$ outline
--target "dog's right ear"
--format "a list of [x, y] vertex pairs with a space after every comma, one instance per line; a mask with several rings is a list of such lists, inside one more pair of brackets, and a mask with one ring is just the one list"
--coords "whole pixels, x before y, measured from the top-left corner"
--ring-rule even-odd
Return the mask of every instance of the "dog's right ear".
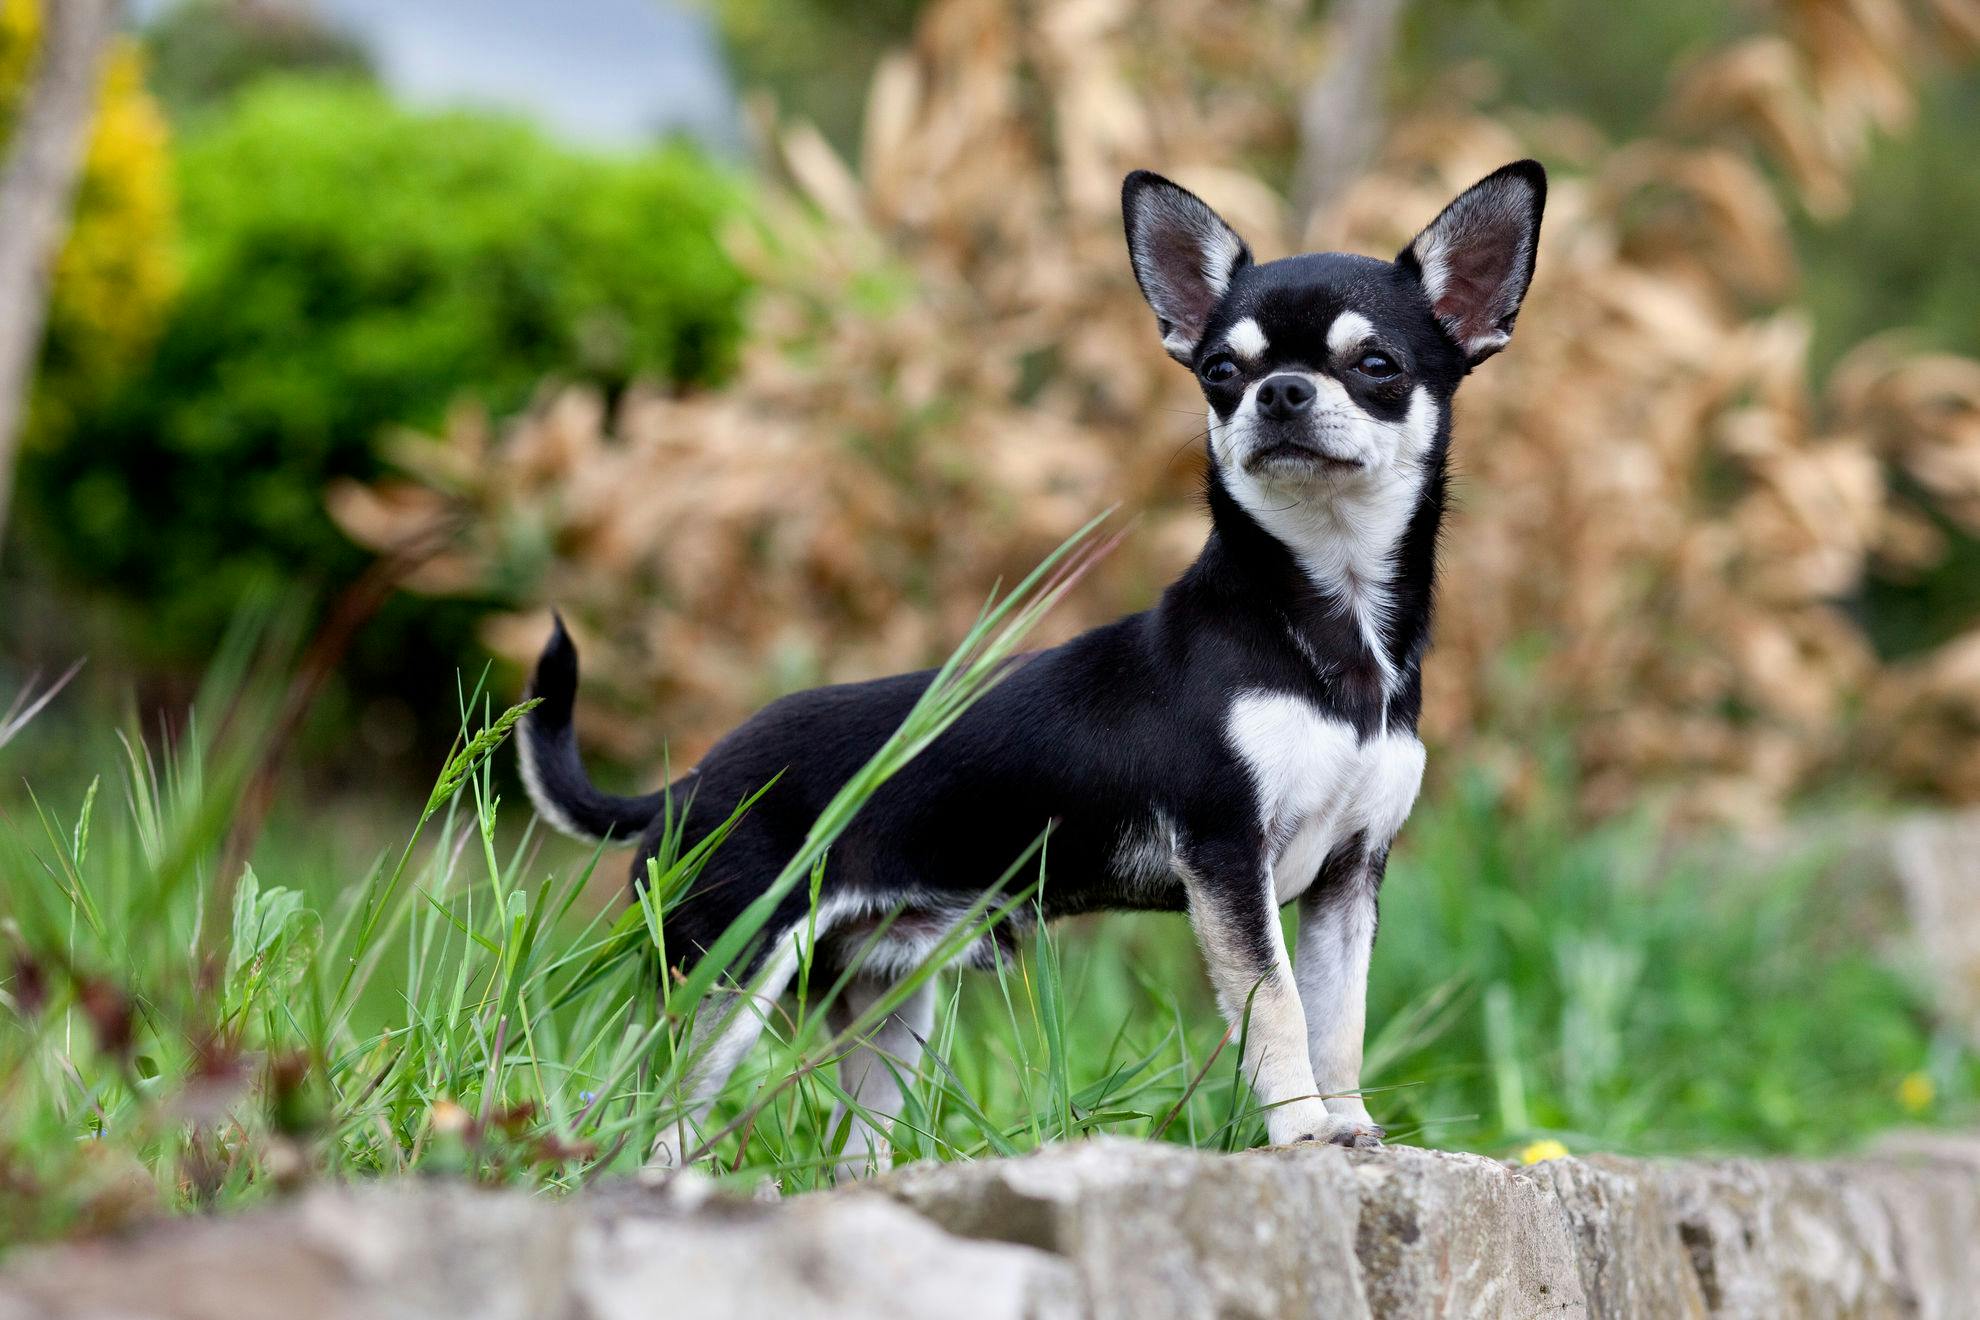
[[1123, 185], [1123, 214], [1130, 257], [1141, 291], [1158, 318], [1165, 348], [1181, 363], [1190, 364], [1210, 317], [1228, 289], [1233, 274], [1253, 260], [1246, 243], [1201, 199], [1165, 178], [1146, 170], [1129, 173]]

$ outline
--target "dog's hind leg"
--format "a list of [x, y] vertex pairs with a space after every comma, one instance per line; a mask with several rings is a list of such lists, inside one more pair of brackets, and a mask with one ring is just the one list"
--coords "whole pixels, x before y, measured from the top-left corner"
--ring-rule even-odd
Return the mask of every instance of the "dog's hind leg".
[[[857, 1107], [837, 1106], [827, 1130], [835, 1133], [849, 1119], [850, 1129], [835, 1173], [841, 1181], [888, 1167], [892, 1148], [888, 1130], [905, 1106], [900, 1080], [911, 1080], [918, 1071], [925, 1044], [934, 1026], [935, 991], [931, 980], [910, 993], [879, 1021], [868, 1023], [839, 1062], [840, 1085]], [[885, 997], [896, 983], [877, 976], [855, 975], [827, 1010], [828, 1023], [835, 1035], [843, 1034]]]
[[746, 986], [725, 986], [708, 993], [699, 1005], [687, 1040], [676, 1055], [686, 1063], [665, 1100], [670, 1111], [648, 1158], [648, 1168], [675, 1168], [704, 1140], [703, 1124], [730, 1076], [760, 1036], [770, 1015], [778, 1011], [777, 1002], [799, 966], [798, 932], [793, 929], [772, 945]]

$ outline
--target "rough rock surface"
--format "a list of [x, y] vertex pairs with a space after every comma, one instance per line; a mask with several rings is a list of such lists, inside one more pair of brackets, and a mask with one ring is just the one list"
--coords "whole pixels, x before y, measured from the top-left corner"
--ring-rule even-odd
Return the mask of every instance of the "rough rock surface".
[[1099, 1317], [1324, 1316], [1980, 1316], [1980, 1138], [1920, 1137], [1891, 1142], [1879, 1157], [1836, 1162], [1566, 1159], [1519, 1170], [1478, 1156], [1396, 1148], [1374, 1153], [1300, 1148], [1222, 1157], [1101, 1140], [1002, 1163], [905, 1168], [880, 1187], [953, 1232], [1040, 1247], [1069, 1259], [1079, 1271], [1086, 1313]]
[[442, 1320], [631, 1320], [635, 1317], [941, 1317], [1056, 1320], [1081, 1314], [1068, 1264], [1034, 1250], [956, 1238], [884, 1198], [857, 1192], [771, 1204], [620, 1189], [570, 1201], [420, 1182], [316, 1192], [283, 1207], [230, 1219], [174, 1223], [127, 1242], [102, 1242], [29, 1253], [0, 1273], [0, 1320]]
[[1683, 1316], [1962, 1317], [1980, 1314], [1980, 1138], [1923, 1134], [1888, 1140], [1874, 1157], [1829, 1162], [1561, 1160], [1519, 1170], [1482, 1157], [1399, 1148], [1366, 1153], [1317, 1146], [1220, 1156], [1109, 1139], [1065, 1146], [1015, 1160], [903, 1169], [864, 1188], [767, 1205], [708, 1195], [705, 1184], [677, 1183], [669, 1194], [623, 1186], [564, 1201], [426, 1182], [321, 1191], [238, 1218], [175, 1223], [127, 1239], [44, 1249], [13, 1255], [0, 1273], [0, 1320], [93, 1320], [469, 1316], [604, 1320], [651, 1316], [1148, 1317]]

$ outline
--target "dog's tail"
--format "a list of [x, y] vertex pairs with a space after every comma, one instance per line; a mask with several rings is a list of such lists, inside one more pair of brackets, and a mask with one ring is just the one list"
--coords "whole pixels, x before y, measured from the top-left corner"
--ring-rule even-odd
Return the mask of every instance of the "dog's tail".
[[591, 784], [582, 765], [572, 718], [578, 679], [578, 654], [559, 616], [555, 616], [555, 630], [538, 659], [529, 692], [540, 701], [520, 722], [518, 740], [521, 774], [536, 812], [549, 824], [565, 834], [590, 842], [609, 837], [629, 842], [658, 814], [662, 800], [660, 792], [634, 798], [603, 794]]

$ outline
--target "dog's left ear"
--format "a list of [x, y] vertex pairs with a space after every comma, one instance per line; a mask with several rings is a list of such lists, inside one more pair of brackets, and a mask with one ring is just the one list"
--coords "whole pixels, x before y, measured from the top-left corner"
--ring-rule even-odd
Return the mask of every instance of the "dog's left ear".
[[1201, 199], [1165, 178], [1148, 171], [1134, 171], [1124, 181], [1122, 202], [1127, 241], [1135, 276], [1161, 327], [1164, 347], [1181, 363], [1190, 364], [1212, 313], [1223, 298], [1236, 271], [1253, 261], [1246, 243]]
[[1547, 184], [1544, 168], [1534, 160], [1521, 160], [1502, 167], [1453, 200], [1397, 258], [1398, 264], [1417, 273], [1438, 319], [1473, 367], [1506, 346], [1533, 272]]

